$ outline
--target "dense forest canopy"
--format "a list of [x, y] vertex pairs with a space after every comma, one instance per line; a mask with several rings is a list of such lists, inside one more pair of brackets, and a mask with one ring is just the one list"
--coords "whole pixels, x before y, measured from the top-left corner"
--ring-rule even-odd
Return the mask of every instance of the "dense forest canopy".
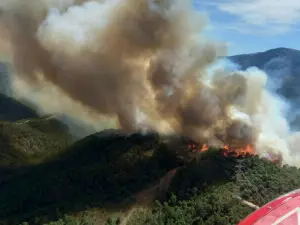
[[240, 202], [236, 196], [260, 206], [289, 191], [299, 188], [300, 184], [300, 170], [294, 167], [286, 166], [281, 167], [274, 163], [254, 155], [224, 155], [224, 149], [210, 149], [202, 153], [198, 157], [186, 160], [178, 155], [184, 149], [188, 151], [187, 139], [175, 137], [162, 137], [154, 133], [146, 135], [137, 133], [127, 136], [116, 130], [105, 130], [85, 138], [73, 144], [65, 150], [42, 163], [15, 167], [17, 168], [4, 167], [5, 171], [9, 171], [11, 176], [5, 179], [0, 179], [1, 184], [0, 209], [0, 224], [19, 224], [26, 221], [30, 224], [44, 224], [54, 220], [53, 224], [120, 224], [125, 221], [127, 225], [182, 224], [235, 224], [254, 210]]

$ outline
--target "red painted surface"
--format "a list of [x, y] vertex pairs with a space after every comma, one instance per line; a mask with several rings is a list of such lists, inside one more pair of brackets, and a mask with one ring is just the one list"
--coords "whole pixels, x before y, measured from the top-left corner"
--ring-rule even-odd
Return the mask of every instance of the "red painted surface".
[[274, 200], [260, 208], [248, 216], [237, 225], [300, 225], [300, 190], [296, 190], [280, 197]]

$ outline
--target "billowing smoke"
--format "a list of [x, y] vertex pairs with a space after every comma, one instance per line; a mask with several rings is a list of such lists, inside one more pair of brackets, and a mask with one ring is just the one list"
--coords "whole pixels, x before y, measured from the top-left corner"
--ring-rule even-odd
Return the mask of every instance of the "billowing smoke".
[[242, 144], [253, 144], [259, 154], [272, 153], [281, 155], [285, 163], [298, 165], [299, 161], [295, 151], [300, 135], [296, 134], [291, 135], [284, 114], [284, 105], [264, 88], [267, 80], [265, 73], [254, 69], [246, 71], [232, 72], [219, 68], [211, 70], [211, 66], [215, 63], [219, 56], [224, 54], [222, 46], [205, 40], [201, 35], [206, 21], [192, 9], [190, 1], [174, 0], [132, 0], [64, 1], [44, 0], [12, 1], [2, 2], [2, 21], [9, 32], [8, 38], [14, 52], [15, 86], [23, 91], [26, 85], [32, 94], [34, 90], [39, 93], [47, 87], [48, 91], [44, 92], [44, 98], [36, 97], [44, 111], [54, 110], [64, 112], [92, 123], [98, 124], [102, 117], [115, 119], [119, 127], [127, 132], [144, 129], [153, 129], [162, 133], [175, 133], [188, 136], [196, 141], [214, 146], [221, 146], [225, 143], [236, 142]]

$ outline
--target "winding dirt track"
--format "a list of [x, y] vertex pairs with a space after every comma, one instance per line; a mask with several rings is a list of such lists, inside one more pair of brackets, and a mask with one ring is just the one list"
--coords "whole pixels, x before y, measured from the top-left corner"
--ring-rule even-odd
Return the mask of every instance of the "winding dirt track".
[[120, 225], [127, 225], [133, 215], [135, 211], [139, 208], [138, 205], [142, 205], [145, 206], [150, 205], [153, 201], [159, 197], [163, 196], [167, 191], [170, 185], [172, 180], [176, 173], [179, 168], [175, 168], [167, 173], [167, 174], [160, 179], [158, 184], [153, 187], [150, 188], [140, 192], [135, 195], [136, 199], [137, 205], [130, 207], [132, 208], [127, 211], [127, 214], [122, 221]]

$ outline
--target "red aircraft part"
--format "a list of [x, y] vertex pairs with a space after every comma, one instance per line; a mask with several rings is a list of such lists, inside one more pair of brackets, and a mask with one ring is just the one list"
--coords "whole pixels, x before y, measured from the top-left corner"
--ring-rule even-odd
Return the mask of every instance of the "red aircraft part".
[[280, 197], [268, 203], [262, 207], [255, 211], [244, 219], [237, 225], [300, 225], [300, 189], [295, 191], [294, 191]]

